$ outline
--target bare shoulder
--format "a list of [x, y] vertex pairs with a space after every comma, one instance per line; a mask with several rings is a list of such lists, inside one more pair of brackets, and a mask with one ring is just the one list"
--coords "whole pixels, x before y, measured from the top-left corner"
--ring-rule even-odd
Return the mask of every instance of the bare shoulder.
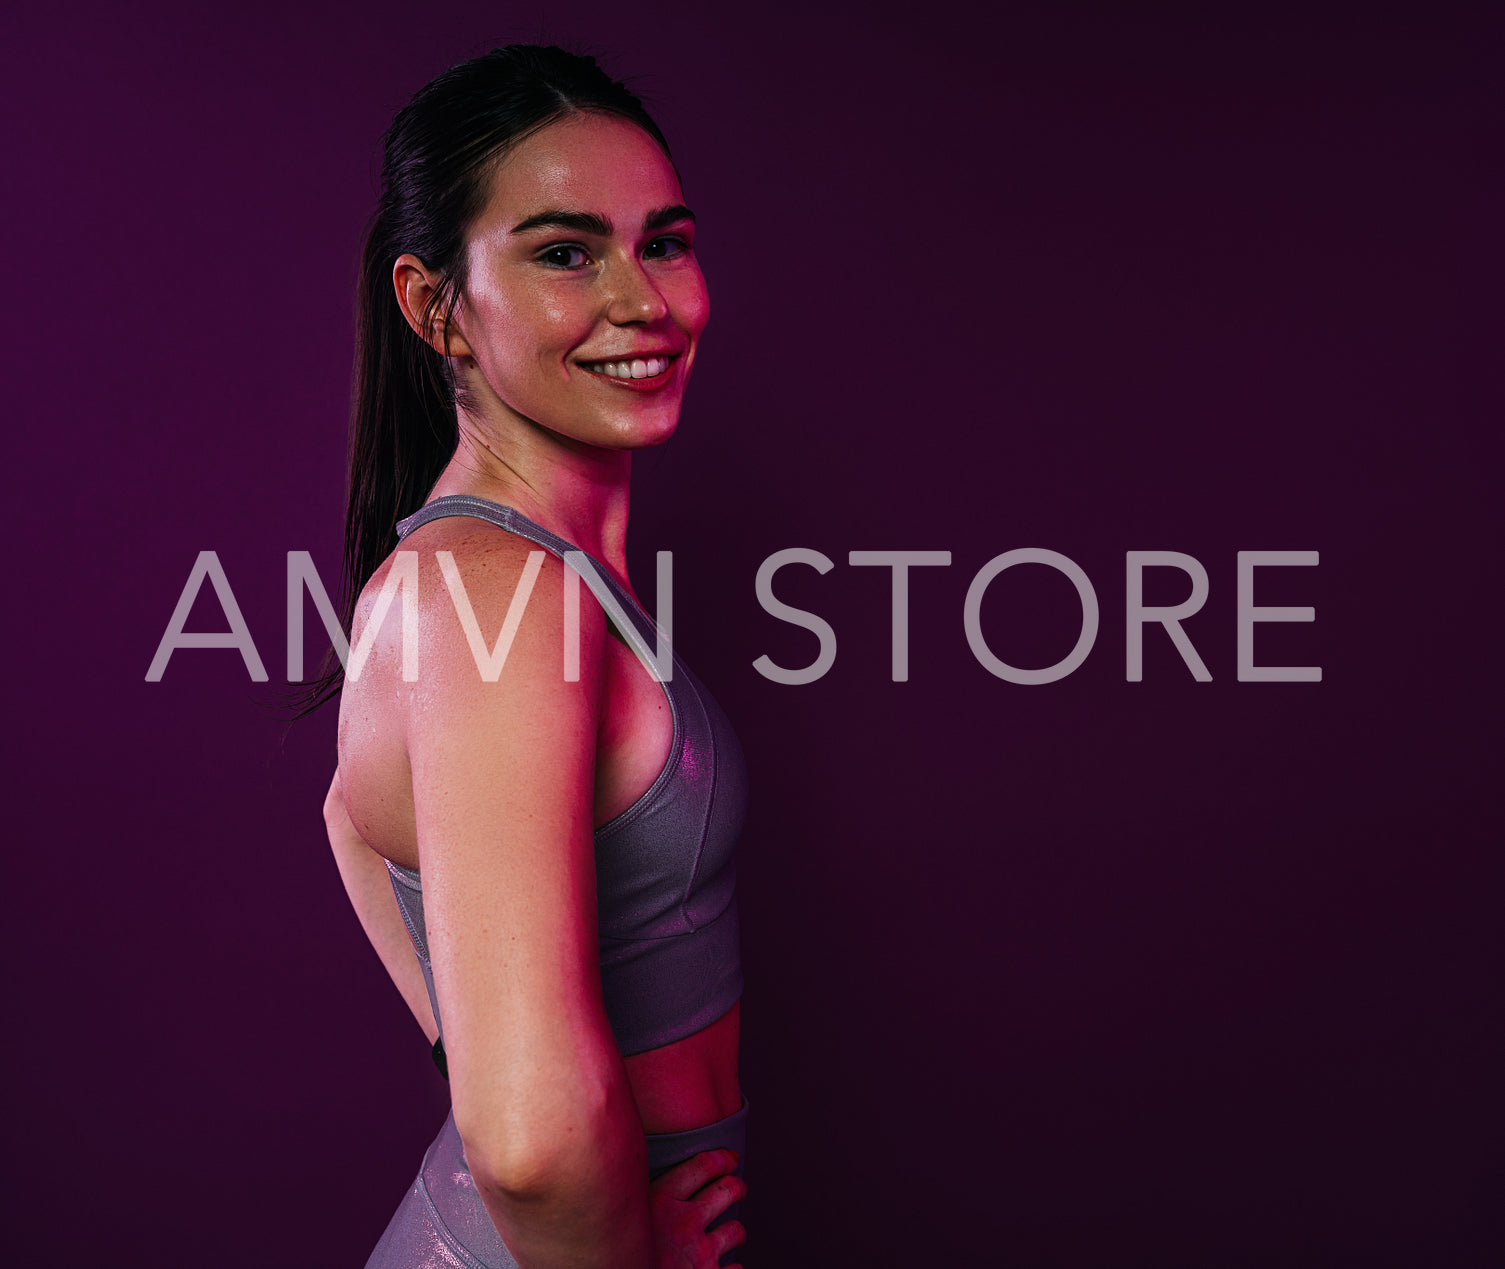
[[[362, 643], [381, 680], [403, 679], [410, 719], [426, 724], [441, 703], [449, 710], [470, 703], [477, 709], [495, 711], [497, 699], [505, 699], [509, 717], [528, 706], [576, 709], [597, 704], [604, 679], [606, 625], [598, 606], [584, 601], [566, 608], [567, 569], [557, 556], [523, 537], [472, 517], [447, 517], [419, 527], [381, 565], [364, 588], [355, 613], [351, 662], [356, 662]], [[372, 620], [380, 627], [367, 633]]]
[[[515, 589], [532, 556], [544, 556], [545, 572], [562, 576], [561, 562], [529, 540], [477, 518], [449, 517], [432, 521], [414, 530], [376, 569], [363, 588], [355, 610], [355, 634], [376, 609], [385, 590], [406, 600], [416, 598], [419, 612], [431, 615], [448, 607], [448, 591], [441, 557], [448, 556], [463, 567], [467, 592], [479, 600]], [[412, 587], [414, 575], [420, 585]], [[546, 566], [553, 559], [554, 569]]]
[[340, 714], [339, 757], [353, 818], [380, 852], [410, 867], [417, 863], [424, 798], [437, 796], [454, 807], [484, 795], [497, 768], [549, 766], [564, 788], [574, 788], [590, 776], [603, 707], [607, 658], [604, 617], [593, 603], [578, 604], [576, 673], [567, 674], [566, 656], [572, 637], [565, 611], [566, 572], [562, 561], [527, 539], [475, 518], [449, 517], [419, 527], [374, 572], [357, 600]]

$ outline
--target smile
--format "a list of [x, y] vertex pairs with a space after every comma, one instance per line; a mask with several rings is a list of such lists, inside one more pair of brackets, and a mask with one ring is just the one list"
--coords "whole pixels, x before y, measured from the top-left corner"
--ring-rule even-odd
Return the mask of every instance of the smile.
[[615, 379], [632, 380], [655, 379], [665, 374], [672, 364], [673, 356], [653, 356], [651, 357], [621, 360], [584, 362], [580, 363], [586, 370]]

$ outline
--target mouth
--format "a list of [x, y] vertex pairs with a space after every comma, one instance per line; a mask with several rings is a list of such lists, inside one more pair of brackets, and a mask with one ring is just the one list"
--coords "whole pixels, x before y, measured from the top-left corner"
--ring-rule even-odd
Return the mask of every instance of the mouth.
[[678, 354], [661, 354], [647, 356], [608, 360], [584, 361], [577, 363], [593, 374], [610, 379], [625, 386], [656, 387], [666, 381], [673, 365], [678, 358]]

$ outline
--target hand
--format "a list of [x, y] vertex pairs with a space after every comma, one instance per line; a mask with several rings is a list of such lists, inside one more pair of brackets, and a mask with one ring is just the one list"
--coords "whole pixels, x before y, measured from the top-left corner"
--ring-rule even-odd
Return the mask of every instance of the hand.
[[[670, 1169], [650, 1184], [650, 1205], [657, 1269], [716, 1269], [722, 1255], [745, 1242], [745, 1231], [741, 1223], [732, 1219], [707, 1232], [707, 1227], [730, 1206], [746, 1197], [747, 1186], [732, 1173], [740, 1161], [734, 1150], [720, 1149], [701, 1153]], [[741, 1269], [734, 1265], [725, 1269]]]

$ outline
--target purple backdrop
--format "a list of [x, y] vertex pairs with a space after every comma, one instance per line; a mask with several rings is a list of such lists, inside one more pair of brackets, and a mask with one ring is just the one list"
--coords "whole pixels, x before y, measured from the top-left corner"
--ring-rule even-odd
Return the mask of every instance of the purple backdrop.
[[[12, 988], [5, 1227], [14, 1265], [359, 1266], [443, 1115], [445, 1089], [349, 909], [321, 831], [335, 710], [288, 729], [232, 651], [179, 651], [159, 684], [143, 677], [198, 551], [217, 550], [274, 681], [283, 679], [285, 553], [308, 549], [332, 585], [337, 566], [355, 250], [386, 120], [434, 72], [498, 42], [541, 37], [609, 50], [656, 102], [698, 212], [715, 313], [677, 439], [640, 462], [631, 558], [651, 594], [653, 550], [674, 551], [677, 644], [741, 729], [756, 794], [741, 865], [746, 964], [744, 1084], [752, 1105], [748, 1266], [1479, 1266], [1504, 1253], [1498, 583], [1502, 174], [1498, 30], [1419, 6], [1412, 16], [1125, 16], [965, 7], [305, 4], [70, 8], [5, 18], [8, 419], [12, 459], [9, 646]], [[1092, 578], [1103, 626], [1087, 663], [1059, 683], [1024, 687], [994, 679], [970, 654], [961, 619], [969, 581], [990, 558], [1019, 546], [1062, 551]], [[1211, 598], [1185, 626], [1214, 678], [1197, 684], [1158, 627], [1146, 629], [1144, 681], [1124, 681], [1125, 551], [1181, 550], [1206, 564]], [[1066, 579], [1034, 565], [997, 579], [980, 613], [993, 651], [1020, 666], [1049, 665], [1071, 648], [1080, 612]], [[1323, 667], [1320, 684], [1236, 680], [1236, 552], [1319, 550], [1319, 567], [1262, 571], [1255, 602], [1315, 606], [1314, 624], [1259, 627], [1260, 662]], [[774, 685], [751, 662], [808, 663], [815, 638], [764, 613], [753, 594], [759, 562], [790, 545], [821, 550], [837, 567], [780, 573], [779, 595], [833, 623], [839, 654], [818, 684]], [[950, 550], [953, 564], [912, 574], [910, 681], [889, 681], [889, 578], [848, 551]], [[1149, 602], [1183, 599], [1186, 579], [1159, 569]], [[207, 588], [189, 629], [225, 628]]]

